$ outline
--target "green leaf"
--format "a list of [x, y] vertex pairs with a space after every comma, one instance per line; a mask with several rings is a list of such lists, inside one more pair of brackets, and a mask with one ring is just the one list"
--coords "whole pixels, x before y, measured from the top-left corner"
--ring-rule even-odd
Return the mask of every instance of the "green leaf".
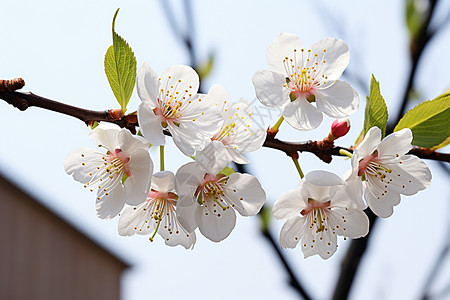
[[233, 169], [230, 167], [226, 166], [223, 170], [218, 173], [218, 174], [222, 174], [228, 176], [234, 173], [235, 173], [234, 169]]
[[410, 128], [413, 134], [413, 139], [412, 144], [420, 147], [431, 148], [441, 144], [445, 145], [444, 141], [450, 136], [450, 93], [446, 93], [436, 98], [422, 103], [407, 112], [395, 127], [394, 131], [398, 131], [404, 128]]
[[363, 137], [371, 127], [376, 126], [380, 129], [382, 133], [382, 137], [384, 138], [388, 116], [388, 112], [386, 104], [384, 99], [380, 91], [379, 82], [376, 81], [374, 75], [372, 75], [370, 87], [370, 94], [367, 98], [365, 110], [365, 115], [363, 131]]
[[104, 63], [105, 72], [112, 90], [116, 98], [124, 113], [126, 112], [126, 108], [131, 97], [135, 85], [137, 64], [135, 56], [131, 48], [125, 40], [115, 32], [115, 22], [119, 9], [117, 9], [113, 19], [112, 25], [113, 45], [109, 47], [106, 53]]

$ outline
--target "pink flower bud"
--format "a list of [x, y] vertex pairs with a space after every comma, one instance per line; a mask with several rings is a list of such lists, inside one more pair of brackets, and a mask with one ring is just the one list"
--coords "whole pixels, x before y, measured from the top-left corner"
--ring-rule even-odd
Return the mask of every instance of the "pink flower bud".
[[331, 126], [331, 133], [334, 137], [335, 139], [343, 136], [347, 134], [350, 128], [350, 122], [348, 118], [344, 118], [342, 119], [338, 119], [333, 122]]

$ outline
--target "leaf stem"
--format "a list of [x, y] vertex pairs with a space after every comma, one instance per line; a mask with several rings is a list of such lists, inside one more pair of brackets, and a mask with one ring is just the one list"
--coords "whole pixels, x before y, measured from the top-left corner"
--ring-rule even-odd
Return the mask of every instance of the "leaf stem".
[[339, 149], [339, 154], [346, 156], [350, 158], [352, 158], [353, 154], [350, 152], [344, 149]]
[[281, 116], [274, 126], [270, 129], [273, 131], [277, 131], [278, 132], [280, 126], [284, 120], [284, 118], [285, 117]]
[[298, 159], [298, 155], [297, 157], [293, 156], [291, 156], [292, 159], [300, 176], [301, 179], [305, 178], [304, 177], [304, 175], [299, 164]]
[[164, 145], [161, 145], [160, 148], [160, 171], [164, 171], [165, 167], [164, 158]]

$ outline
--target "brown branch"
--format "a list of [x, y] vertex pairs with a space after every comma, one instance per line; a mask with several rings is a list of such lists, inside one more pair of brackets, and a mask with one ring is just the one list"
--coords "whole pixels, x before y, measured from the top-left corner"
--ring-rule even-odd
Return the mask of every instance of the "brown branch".
[[[74, 117], [82, 121], [88, 125], [92, 125], [95, 121], [115, 123], [121, 127], [129, 129], [132, 133], [136, 133], [136, 128], [139, 124], [135, 113], [129, 114], [124, 116], [120, 109], [113, 109], [105, 111], [94, 111], [76, 107], [42, 97], [29, 92], [28, 93], [13, 91], [11, 92], [0, 92], [0, 98], [22, 111], [27, 109], [32, 106], [38, 107], [53, 111]], [[352, 152], [351, 149], [336, 146], [326, 138], [321, 141], [310, 141], [293, 143], [280, 140], [271, 136], [267, 136], [263, 146], [281, 151], [290, 156], [298, 152], [309, 152], [315, 154], [318, 158], [327, 163], [332, 162], [332, 156], [344, 156], [338, 152], [342, 149]], [[450, 163], [450, 154], [431, 151], [430, 149], [417, 147], [408, 152], [421, 158], [446, 162]]]

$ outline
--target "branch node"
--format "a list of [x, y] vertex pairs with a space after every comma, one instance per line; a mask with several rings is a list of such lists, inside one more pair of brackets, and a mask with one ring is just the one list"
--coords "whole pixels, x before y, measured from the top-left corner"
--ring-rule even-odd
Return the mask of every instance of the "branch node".
[[20, 78], [15, 78], [11, 80], [0, 80], [0, 92], [12, 92], [19, 89], [23, 88], [25, 86], [25, 82], [24, 79]]

